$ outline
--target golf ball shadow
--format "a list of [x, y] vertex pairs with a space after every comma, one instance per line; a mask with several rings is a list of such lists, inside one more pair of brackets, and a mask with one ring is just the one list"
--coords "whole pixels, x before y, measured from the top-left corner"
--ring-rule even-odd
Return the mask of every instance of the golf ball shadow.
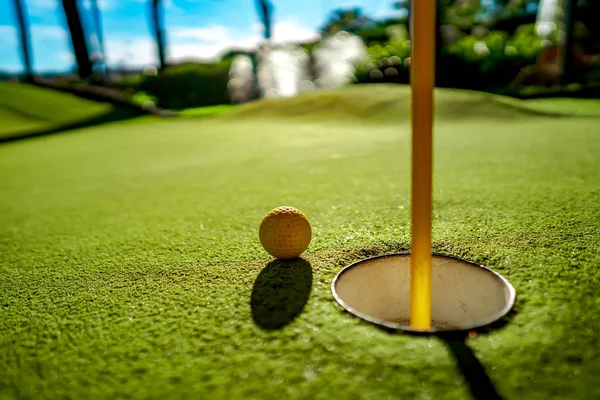
[[302, 258], [287, 260], [275, 260], [269, 263], [259, 274], [254, 284], [250, 300], [253, 320], [261, 328], [267, 330], [276, 330], [282, 328], [291, 322], [300, 314], [308, 300], [312, 286], [313, 275], [310, 263]]

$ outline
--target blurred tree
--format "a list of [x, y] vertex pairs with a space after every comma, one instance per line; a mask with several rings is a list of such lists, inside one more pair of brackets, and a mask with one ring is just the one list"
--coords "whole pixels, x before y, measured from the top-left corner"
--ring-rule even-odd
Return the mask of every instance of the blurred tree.
[[[264, 39], [268, 42], [271, 38], [272, 34], [272, 24], [273, 4], [268, 0], [256, 0], [256, 4], [258, 12], [263, 28]], [[252, 86], [254, 89], [253, 93], [248, 96], [251, 98], [260, 98], [258, 75], [259, 55], [263, 50], [259, 48], [259, 52], [252, 52], [249, 54], [252, 67], [252, 75], [253, 79]]]
[[152, 0], [151, 7], [151, 17], [152, 27], [154, 34], [158, 51], [159, 63], [159, 69], [162, 70], [166, 67], [166, 47], [164, 33], [161, 16], [162, 12], [161, 6], [163, 2], [160, 0]]
[[363, 15], [362, 9], [358, 8], [354, 8], [350, 9], [339, 9], [332, 11], [328, 20], [320, 30], [326, 34], [334, 34], [341, 31], [344, 31], [352, 33], [374, 26], [374, 22], [369, 18]]
[[273, 6], [269, 0], [256, 0], [257, 7], [259, 12], [259, 16], [263, 25], [264, 33], [264, 37], [266, 40], [270, 40], [272, 32], [272, 16]]
[[530, 10], [537, 10], [538, 5], [540, 1], [538, 0], [494, 0], [499, 9], [500, 18], [509, 18], [527, 13]]
[[[437, 0], [437, 20], [438, 26], [447, 25], [452, 25], [464, 31], [470, 30], [477, 22], [477, 17], [482, 11], [480, 0]], [[403, 15], [409, 16], [411, 8], [411, 0], [399, 0], [394, 3], [394, 8], [401, 11]], [[407, 25], [410, 25], [410, 17], [407, 17]]]
[[220, 60], [225, 60], [232, 59], [239, 55], [252, 56], [255, 52], [256, 51], [252, 51], [240, 49], [232, 49], [228, 50], [220, 56]]
[[579, 0], [573, 18], [574, 20], [579, 21], [584, 25], [588, 32], [586, 40], [586, 46], [592, 51], [600, 51], [600, 24], [598, 20], [600, 13], [600, 0]]
[[93, 16], [94, 23], [96, 36], [101, 57], [100, 59], [95, 61], [102, 63], [103, 69], [106, 67], [106, 61], [104, 47], [103, 33], [101, 15], [100, 10], [98, 6], [98, 0], [91, 0], [91, 9]]
[[590, 73], [600, 73], [600, 32], [597, 19], [600, 14], [600, 3], [596, 0], [563, 0], [560, 4], [562, 9], [558, 13], [564, 33], [563, 40], [558, 40], [560, 55], [559, 59], [561, 72], [560, 83], [564, 85], [575, 82], [581, 83], [587, 80], [586, 76]]
[[18, 28], [20, 32], [20, 39], [21, 49], [25, 70], [25, 80], [29, 82], [33, 81], [32, 58], [31, 52], [29, 31], [28, 22], [26, 17], [24, 8], [21, 0], [14, 0], [14, 5], [17, 17]]
[[400, 0], [394, 2], [393, 7], [394, 8], [398, 10], [403, 11], [402, 15], [407, 17], [410, 13], [411, 5], [411, 0]]
[[[484, 3], [480, 0], [437, 0], [438, 8], [438, 19], [440, 25], [452, 25], [463, 31], [470, 31], [473, 27], [481, 24], [490, 27], [503, 20], [510, 19], [523, 16], [530, 9], [536, 10], [539, 0], [491, 0]], [[394, 2], [394, 8], [403, 11], [403, 15], [409, 15], [411, 4], [411, 0], [399, 0]]]
[[78, 75], [83, 79], [89, 78], [92, 74], [93, 69], [82, 23], [77, 5], [77, 0], [62, 0], [62, 4], [69, 29], [78, 69]]
[[561, 82], [563, 85], [568, 83], [572, 80], [573, 60], [573, 38], [574, 18], [576, 14], [577, 2], [576, 0], [563, 0], [563, 13], [564, 11], [563, 19], [565, 36], [564, 39], [564, 45], [562, 61], [562, 73]]
[[439, 16], [439, 23], [445, 25], [452, 25], [464, 31], [469, 30], [478, 23], [477, 18], [482, 10], [480, 0], [438, 0]]

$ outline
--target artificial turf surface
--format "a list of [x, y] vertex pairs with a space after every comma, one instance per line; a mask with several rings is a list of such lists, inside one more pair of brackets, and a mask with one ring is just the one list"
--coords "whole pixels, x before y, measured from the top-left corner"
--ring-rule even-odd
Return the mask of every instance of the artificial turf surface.
[[[285, 100], [260, 102], [208, 119], [159, 120], [151, 117], [0, 145], [0, 398], [350, 398], [469, 399], [469, 381], [481, 397], [513, 399], [590, 399], [599, 398], [600, 225], [600, 118], [544, 115], [534, 103], [508, 105], [482, 94], [438, 90], [435, 141], [433, 250], [483, 263], [506, 276], [514, 285], [518, 295], [515, 312], [503, 328], [467, 340], [468, 349], [439, 339], [386, 333], [341, 311], [330, 294], [330, 281], [343, 266], [364, 257], [409, 249], [409, 94], [405, 87], [365, 86]], [[274, 263], [260, 247], [257, 232], [262, 215], [280, 204], [301, 208], [313, 223], [313, 241], [302, 262]]]
[[133, 117], [136, 113], [134, 111], [118, 108], [109, 103], [104, 103], [83, 99], [74, 95], [25, 84], [0, 82], [0, 143], [6, 141], [27, 136], [34, 136], [46, 132], [59, 131], [65, 128], [73, 127], [77, 125], [93, 125], [112, 120], [119, 120]]

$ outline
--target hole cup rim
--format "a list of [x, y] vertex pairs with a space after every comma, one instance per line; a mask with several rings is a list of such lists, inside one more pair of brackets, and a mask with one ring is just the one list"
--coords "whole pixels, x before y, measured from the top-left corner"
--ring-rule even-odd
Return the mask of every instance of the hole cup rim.
[[331, 291], [337, 303], [347, 312], [372, 324], [390, 331], [400, 331], [406, 333], [417, 335], [428, 335], [458, 333], [464, 333], [481, 329], [488, 328], [509, 314], [513, 308], [516, 301], [516, 291], [511, 283], [503, 276], [499, 273], [484, 265], [455, 256], [436, 252], [432, 252], [432, 257], [444, 258], [462, 262], [472, 267], [481, 269], [497, 278], [508, 291], [508, 299], [501, 311], [496, 313], [490, 317], [468, 325], [462, 326], [456, 329], [440, 329], [432, 328], [428, 330], [421, 330], [412, 328], [408, 325], [387, 321], [373, 317], [361, 312], [344, 302], [337, 292], [336, 285], [342, 275], [346, 272], [360, 265], [374, 260], [378, 260], [400, 256], [411, 256], [411, 252], [405, 252], [391, 253], [367, 258], [351, 263], [338, 272], [331, 282]]

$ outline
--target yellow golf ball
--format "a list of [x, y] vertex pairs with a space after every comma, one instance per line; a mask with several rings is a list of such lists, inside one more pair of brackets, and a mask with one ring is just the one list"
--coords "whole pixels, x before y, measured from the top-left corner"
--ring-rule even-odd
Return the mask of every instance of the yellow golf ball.
[[299, 210], [293, 207], [283, 206], [274, 209], [268, 212], [263, 219], [260, 225], [259, 234], [260, 241], [264, 249], [273, 256], [279, 259], [289, 259], [296, 258], [305, 251], [308, 247], [312, 237], [312, 233], [310, 223], [307, 217]]

